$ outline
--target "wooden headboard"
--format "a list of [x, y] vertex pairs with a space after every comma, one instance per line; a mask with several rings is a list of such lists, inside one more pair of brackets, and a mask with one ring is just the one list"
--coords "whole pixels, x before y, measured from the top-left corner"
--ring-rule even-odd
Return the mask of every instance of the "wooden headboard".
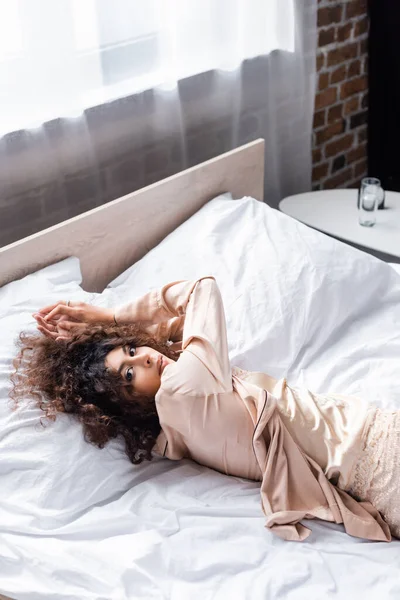
[[260, 139], [255, 141], [113, 201], [4, 247], [0, 249], [0, 286], [70, 256], [77, 256], [80, 260], [83, 279], [83, 288], [88, 291], [102, 291], [107, 284], [119, 274], [142, 257], [165, 237], [215, 196], [230, 191], [235, 199], [248, 195], [259, 200], [263, 200], [264, 174], [264, 140]]

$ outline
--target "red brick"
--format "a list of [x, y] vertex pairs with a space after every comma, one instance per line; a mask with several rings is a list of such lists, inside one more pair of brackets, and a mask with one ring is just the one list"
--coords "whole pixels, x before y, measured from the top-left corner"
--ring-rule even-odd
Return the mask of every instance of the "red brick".
[[322, 73], [319, 75], [318, 84], [318, 90], [321, 91], [325, 89], [329, 86], [329, 73]]
[[346, 158], [347, 164], [350, 164], [359, 160], [365, 157], [367, 152], [365, 143], [362, 144], [357, 146], [353, 149], [348, 152]]
[[356, 38], [366, 33], [367, 33], [369, 26], [369, 21], [367, 16], [356, 22], [354, 30], [354, 38]]
[[318, 72], [323, 68], [325, 61], [325, 56], [322, 52], [317, 54], [316, 67], [317, 72]]
[[346, 82], [342, 83], [341, 86], [340, 98], [343, 99], [347, 98], [351, 96], [367, 89], [368, 85], [366, 76], [359, 77]]
[[368, 92], [361, 97], [361, 108], [368, 108], [368, 101], [369, 99]]
[[331, 84], [339, 83], [340, 82], [346, 79], [346, 75], [347, 67], [346, 65], [341, 65], [331, 72], [330, 79]]
[[363, 72], [364, 74], [368, 74], [368, 68], [369, 64], [368, 60], [368, 56], [365, 56], [363, 59]]
[[344, 107], [344, 115], [347, 116], [353, 113], [358, 111], [359, 107], [359, 96], [354, 96], [345, 102]]
[[351, 43], [332, 50], [328, 52], [327, 59], [327, 65], [328, 67], [340, 64], [346, 61], [358, 57], [359, 46], [358, 42], [354, 42], [356, 43]]
[[344, 120], [339, 120], [334, 123], [317, 132], [316, 135], [316, 145], [320, 145], [328, 141], [337, 135], [343, 132], [344, 128]]
[[331, 105], [335, 103], [337, 99], [337, 88], [329, 88], [317, 94], [315, 100], [315, 109], [320, 109]]
[[325, 125], [325, 110], [322, 110], [315, 113], [314, 114], [313, 129], [317, 129]]
[[367, 160], [366, 158], [361, 161], [355, 165], [354, 170], [354, 177], [361, 177], [366, 175], [367, 171]]
[[367, 111], [361, 111], [351, 116], [349, 124], [349, 129], [354, 129], [359, 127], [363, 125], [367, 122]]
[[330, 25], [334, 23], [339, 23], [342, 18], [342, 6], [338, 4], [337, 6], [329, 7], [319, 8], [318, 13], [318, 27], [325, 27]]
[[359, 53], [361, 56], [367, 54], [368, 52], [368, 39], [366, 38], [360, 41], [360, 46]]
[[320, 148], [316, 148], [312, 150], [312, 161], [313, 165], [314, 165], [320, 162], [322, 158], [322, 152]]
[[327, 144], [325, 148], [325, 155], [327, 158], [333, 156], [351, 148], [353, 144], [354, 140], [354, 133], [350, 133], [343, 136]]
[[347, 4], [346, 11], [346, 20], [355, 17], [360, 16], [366, 14], [367, 10], [367, 0], [352, 0]]
[[318, 47], [322, 47], [330, 44], [334, 42], [335, 40], [335, 27], [332, 27], [328, 29], [322, 29], [319, 31], [318, 40]]
[[367, 140], [367, 126], [364, 126], [364, 127], [358, 130], [358, 142], [359, 144]]
[[359, 60], [359, 59], [352, 62], [351, 62], [348, 68], [348, 77], [349, 79], [353, 77], [358, 76], [361, 74], [361, 65], [362, 67], [361, 60]]
[[345, 167], [346, 163], [346, 158], [344, 154], [341, 154], [336, 157], [332, 162], [331, 173], [332, 175], [337, 172], [341, 170]]
[[342, 171], [336, 175], [324, 182], [323, 187], [325, 189], [334, 189], [342, 186], [352, 179], [352, 169], [351, 167]]
[[353, 24], [351, 23], [346, 23], [345, 25], [338, 27], [337, 32], [337, 40], [340, 44], [341, 43], [348, 40], [351, 36]]
[[329, 163], [327, 162], [326, 162], [312, 168], [312, 181], [314, 182], [318, 181], [324, 177], [328, 174]]
[[333, 106], [328, 110], [327, 123], [329, 124], [339, 119], [342, 119], [343, 109], [343, 104], [339, 104], [334, 106]]

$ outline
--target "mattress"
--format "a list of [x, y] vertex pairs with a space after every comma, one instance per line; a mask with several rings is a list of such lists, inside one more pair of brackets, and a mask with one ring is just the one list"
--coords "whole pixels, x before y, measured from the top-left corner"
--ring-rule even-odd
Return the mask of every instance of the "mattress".
[[[0, 444], [0, 473], [2, 484], [0, 507], [0, 592], [20, 600], [126, 599], [216, 600], [229, 598], [259, 600], [284, 598], [292, 600], [370, 598], [400, 598], [400, 542], [381, 544], [347, 537], [341, 526], [308, 520], [313, 533], [304, 543], [284, 542], [265, 529], [257, 482], [226, 476], [186, 460], [176, 462], [160, 459], [134, 467], [127, 460], [117, 440], [101, 451], [83, 442], [80, 427], [65, 415], [44, 430], [38, 427], [38, 410], [31, 408], [11, 415], [6, 407], [12, 342], [18, 329], [33, 327], [29, 316], [44, 300], [43, 295], [22, 297], [20, 288], [17, 295], [6, 294], [0, 318], [4, 341], [0, 358], [0, 392], [2, 396]], [[169, 281], [215, 275], [222, 293], [227, 320], [229, 350], [232, 364], [247, 369], [260, 370], [317, 391], [362, 395], [380, 406], [400, 408], [400, 277], [389, 265], [313, 230], [253, 199], [232, 200], [227, 196], [214, 199], [98, 295], [86, 295], [75, 280], [58, 288], [56, 282], [45, 292], [51, 300], [58, 294], [112, 307]]]

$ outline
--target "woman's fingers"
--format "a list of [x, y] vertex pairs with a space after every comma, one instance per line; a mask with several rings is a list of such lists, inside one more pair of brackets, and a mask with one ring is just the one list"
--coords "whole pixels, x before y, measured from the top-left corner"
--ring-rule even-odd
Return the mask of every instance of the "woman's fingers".
[[77, 307], [69, 306], [63, 304], [59, 304], [54, 308], [44, 317], [46, 322], [48, 322], [55, 319], [55, 317], [60, 316], [66, 315], [68, 317], [76, 319], [79, 313], [79, 309]]
[[38, 326], [38, 330], [44, 335], [47, 337], [54, 339], [56, 341], [68, 341], [70, 338], [70, 336], [66, 334], [62, 334], [61, 332], [50, 332], [45, 328]]
[[37, 321], [37, 327], [39, 331], [47, 337], [51, 337], [55, 339], [56, 338], [54, 337], [58, 335], [57, 328], [57, 327], [52, 324], [48, 323], [45, 322], [44, 319], [38, 316], [36, 319]]
[[55, 332], [50, 331], [44, 327], [40, 326], [42, 325], [37, 325], [39, 326], [37, 327], [40, 332], [47, 337], [54, 339], [58, 339], [56, 338], [60, 335], [59, 334], [56, 330]]
[[54, 319], [47, 321], [39, 314], [35, 314], [33, 315], [38, 324], [41, 324], [42, 326], [47, 327], [51, 330], [53, 330], [61, 324], [66, 321], [68, 321], [71, 323], [78, 323], [80, 322], [73, 319], [72, 319], [66, 315], [57, 315]]
[[56, 329], [56, 325], [53, 323], [45, 321], [43, 317], [39, 315], [36, 315], [35, 318], [39, 326], [40, 325], [46, 328], [51, 331], [55, 331]]
[[37, 313], [38, 314], [44, 317], [54, 310], [57, 306], [62, 305], [71, 307], [75, 307], [82, 303], [75, 301], [70, 301], [60, 300], [60, 301], [42, 308], [33, 315], [34, 317]]
[[80, 302], [75, 302], [68, 306], [63, 304], [59, 304], [44, 317], [46, 321], [55, 321], [60, 316], [67, 316], [69, 320], [87, 324], [92, 323], [112, 323], [114, 319], [114, 310], [109, 308], [99, 307]]
[[42, 309], [41, 313], [35, 313], [34, 318], [42, 317], [46, 323], [50, 323], [56, 327], [60, 322], [65, 320], [82, 324], [97, 323], [109, 324], [114, 322], [114, 310], [109, 308], [98, 307], [81, 302], [72, 302], [67, 305], [64, 301], [54, 306], [49, 306]]
[[86, 324], [68, 320], [68, 317], [64, 316], [60, 320], [55, 323], [47, 322], [44, 318], [37, 314], [36, 319], [38, 329], [42, 334], [57, 340], [64, 339], [69, 339], [75, 334], [83, 331], [87, 326]]
[[62, 300], [42, 308], [34, 314], [39, 314], [44, 317], [46, 315], [50, 312], [57, 306], [61, 304], [66, 305], [67, 303], [68, 302]]
[[67, 331], [72, 331], [75, 333], [82, 331], [87, 328], [87, 324], [74, 321], [64, 320], [58, 324], [57, 327], [58, 332], [62, 330]]

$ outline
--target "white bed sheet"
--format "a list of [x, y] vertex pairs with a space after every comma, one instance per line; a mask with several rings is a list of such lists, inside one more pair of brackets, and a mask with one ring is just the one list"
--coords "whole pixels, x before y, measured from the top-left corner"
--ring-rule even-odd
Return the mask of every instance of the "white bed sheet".
[[400, 264], [394, 263], [389, 263], [392, 268], [400, 275]]
[[[227, 477], [187, 461], [177, 463], [162, 460], [132, 468], [116, 441], [101, 452], [83, 442], [79, 426], [64, 417], [42, 432], [35, 427], [38, 414], [34, 409], [10, 417], [3, 403], [1, 407], [0, 460], [1, 497], [0, 508], [0, 591], [21, 600], [128, 599], [170, 598], [174, 600], [243, 599], [259, 600], [285, 598], [292, 600], [366, 598], [400, 598], [400, 541], [387, 544], [366, 542], [348, 537], [339, 526], [317, 522], [308, 522], [314, 532], [304, 544], [290, 543], [277, 539], [264, 528], [257, 483]], [[399, 406], [400, 312], [400, 278], [390, 266], [308, 228], [265, 205], [249, 199], [234, 202], [224, 197], [208, 204], [125, 274], [93, 301], [109, 305], [125, 301], [167, 281], [209, 274], [216, 275], [226, 306], [231, 362], [244, 368], [266, 371], [278, 377], [287, 375], [290, 381], [316, 390], [360, 394], [383, 406]], [[22, 306], [0, 319], [7, 351], [18, 324], [27, 322], [39, 299], [24, 302], [22, 317], [16, 320]], [[3, 400], [7, 387], [5, 380], [11, 369], [8, 355], [0, 358], [0, 392]], [[75, 290], [74, 297], [88, 298], [86, 293]]]

